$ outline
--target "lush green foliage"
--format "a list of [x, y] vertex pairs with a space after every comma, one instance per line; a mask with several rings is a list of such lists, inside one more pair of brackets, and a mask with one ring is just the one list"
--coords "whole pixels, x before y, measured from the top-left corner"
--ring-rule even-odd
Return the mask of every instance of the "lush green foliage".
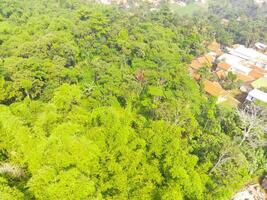
[[267, 16], [266, 18], [267, 8], [266, 3], [260, 6], [255, 4], [253, 0], [223, 0], [219, 1], [215, 0], [210, 0], [209, 19], [210, 22], [215, 28], [216, 35], [218, 40], [222, 43], [226, 45], [237, 43], [242, 44], [248, 46], [253, 46], [257, 42], [262, 41], [260, 42], [267, 43]]
[[[189, 77], [187, 66], [193, 57], [204, 52], [203, 42], [208, 40], [211, 32], [203, 26], [202, 22], [196, 23], [192, 20], [184, 21], [169, 12], [168, 8], [142, 15], [138, 12], [130, 13], [111, 7], [96, 5], [78, 1], [38, 1], [2, 0], [0, 6], [0, 170], [0, 199], [176, 199], [227, 199], [250, 178], [263, 170], [265, 163], [263, 146], [251, 146], [249, 138], [242, 139], [242, 132], [245, 128], [240, 116], [236, 112], [222, 110], [217, 107], [213, 99], [208, 99], [201, 94], [201, 88]], [[260, 127], [252, 131], [263, 137], [263, 131]]]

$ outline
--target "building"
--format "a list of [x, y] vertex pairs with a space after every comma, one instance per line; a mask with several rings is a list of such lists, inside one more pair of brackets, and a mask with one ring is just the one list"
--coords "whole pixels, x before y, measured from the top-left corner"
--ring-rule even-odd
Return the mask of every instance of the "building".
[[220, 55], [222, 53], [220, 44], [215, 41], [214, 41], [208, 45], [207, 48], [210, 52], [217, 56], [218, 55]]
[[248, 75], [253, 78], [256, 79], [258, 79], [264, 76], [264, 72], [263, 74], [260, 70], [254, 69], [252, 69], [249, 73]]
[[195, 70], [199, 70], [202, 67], [207, 66], [211, 66], [214, 60], [214, 59], [211, 55], [207, 54], [204, 55], [195, 59], [191, 62], [190, 67]]
[[245, 188], [244, 188], [236, 193], [231, 199], [232, 200], [266, 200], [266, 196], [267, 197], [265, 193], [261, 188], [260, 184], [252, 184], [250, 185], [246, 185]]
[[217, 67], [221, 70], [227, 71], [230, 70], [231, 67], [232, 66], [227, 63], [223, 61], [222, 61], [218, 63]]
[[256, 89], [263, 88], [267, 88], [267, 78], [263, 77], [259, 79], [258, 79], [251, 83], [251, 86]]
[[[255, 63], [253, 59], [255, 58], [255, 59], [259, 57], [260, 56], [257, 57], [258, 52], [252, 49], [250, 49], [244, 48], [247, 50], [243, 51], [244, 46], [240, 45], [234, 45], [233, 49], [230, 49], [230, 53], [228, 54], [226, 53], [221, 55], [218, 59], [219, 63], [217, 67], [218, 67], [219, 71], [221, 68], [227, 72], [231, 71], [235, 73], [237, 75], [237, 79], [243, 82], [244, 83], [249, 83], [257, 79], [264, 77], [267, 73], [267, 69], [261, 67]], [[255, 54], [254, 56], [248, 54], [252, 52], [251, 54]], [[263, 58], [262, 54], [259, 55]], [[251, 60], [250, 59], [249, 61], [250, 57], [252, 57]]]
[[205, 82], [204, 80], [204, 89], [206, 93], [212, 96], [217, 97], [217, 103], [220, 104], [224, 104], [225, 106], [236, 107], [241, 103], [238, 100], [231, 96], [232, 95], [225, 90], [224, 90], [218, 82], [206, 80]]
[[210, 95], [218, 98], [218, 103], [222, 102], [226, 100], [226, 97], [224, 97], [228, 94], [227, 91], [224, 90], [218, 82], [214, 82], [207, 80], [205, 81], [204, 82], [204, 89], [206, 93], [210, 94]]
[[255, 79], [250, 76], [239, 73], [237, 73], [236, 76], [237, 80], [242, 82], [243, 83], [247, 84], [250, 83], [255, 80]]
[[255, 42], [255, 47], [259, 50], [263, 51], [267, 49], [267, 45], [266, 45], [262, 43], [258, 43], [260, 42], [256, 43]]
[[266, 55], [255, 50], [250, 48], [246, 48], [245, 46], [241, 45], [240, 45], [233, 48], [228, 48], [229, 54], [234, 55], [232, 56], [238, 57], [242, 59], [250, 62], [257, 66], [262, 68], [267, 69], [267, 55]]
[[267, 103], [267, 93], [264, 92], [257, 89], [254, 89], [249, 92], [247, 97], [246, 100], [250, 101], [254, 101], [256, 100], [261, 101], [265, 103]]
[[259, 5], [263, 5], [265, 3], [266, 5], [267, 1], [267, 0], [254, 0], [255, 4]]
[[224, 70], [219, 70], [215, 72], [216, 76], [221, 80], [224, 80], [226, 78], [226, 74]]
[[[247, 75], [252, 71], [252, 68], [246, 63], [244, 59], [237, 56], [225, 53], [226, 54], [222, 54], [218, 59], [218, 61], [224, 63], [229, 64], [227, 65], [231, 67], [229, 68], [228, 66], [228, 71], [232, 71], [237, 73], [241, 73]], [[222, 65], [221, 63], [220, 65]]]

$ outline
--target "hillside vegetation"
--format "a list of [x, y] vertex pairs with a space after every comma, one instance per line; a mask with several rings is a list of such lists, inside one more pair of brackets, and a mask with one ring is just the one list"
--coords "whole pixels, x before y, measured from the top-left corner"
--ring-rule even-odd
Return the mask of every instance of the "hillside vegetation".
[[[0, 196], [2, 200], [29, 199], [47, 200], [62, 199], [161, 199], [172, 200], [187, 199], [229, 199], [233, 193], [251, 178], [262, 174], [266, 166], [266, 153], [260, 141], [265, 137], [260, 125], [252, 128], [255, 135], [244, 139], [242, 134], [246, 127], [246, 123], [237, 112], [217, 107], [215, 99], [205, 96], [201, 87], [188, 75], [188, 65], [192, 58], [205, 52], [203, 41], [213, 41], [212, 28], [205, 28], [202, 23], [196, 23], [195, 18], [179, 18], [166, 7], [154, 12], [141, 13], [129, 12], [110, 6], [91, 4], [82, 1], [0, 0]], [[250, 113], [244, 113], [248, 118]]]

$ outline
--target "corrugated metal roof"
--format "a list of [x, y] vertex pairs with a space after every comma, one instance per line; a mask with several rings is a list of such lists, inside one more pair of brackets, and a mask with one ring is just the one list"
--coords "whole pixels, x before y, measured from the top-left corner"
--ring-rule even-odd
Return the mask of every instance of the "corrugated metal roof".
[[267, 93], [264, 92], [257, 89], [254, 89], [250, 91], [248, 95], [256, 99], [264, 102], [267, 103]]

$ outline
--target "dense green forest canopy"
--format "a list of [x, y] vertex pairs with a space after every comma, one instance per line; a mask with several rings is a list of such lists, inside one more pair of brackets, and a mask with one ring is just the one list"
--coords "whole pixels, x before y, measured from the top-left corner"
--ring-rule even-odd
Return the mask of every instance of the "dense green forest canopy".
[[[188, 64], [192, 58], [205, 52], [204, 42], [215, 40], [214, 32], [216, 28], [194, 17], [180, 17], [165, 7], [157, 11], [142, 13], [135, 11], [130, 12], [115, 7], [89, 3], [82, 1], [0, 0], [0, 193], [1, 199], [117, 199], [227, 199], [248, 180], [263, 173], [266, 166], [266, 152], [262, 143], [265, 138], [263, 125], [265, 121], [258, 119], [244, 137], [251, 115], [245, 110], [240, 113], [216, 105], [216, 100], [203, 95], [202, 88], [188, 75]], [[260, 117], [263, 111], [257, 111]]]
[[[209, 20], [213, 27], [215, 27], [217, 39], [223, 44], [228, 45], [236, 43], [242, 44], [248, 46], [254, 46], [255, 42], [260, 42], [267, 43], [267, 3], [259, 4], [261, 5], [256, 4], [254, 0], [209, 0], [209, 12], [207, 13]], [[223, 19], [225, 23], [221, 23]]]

